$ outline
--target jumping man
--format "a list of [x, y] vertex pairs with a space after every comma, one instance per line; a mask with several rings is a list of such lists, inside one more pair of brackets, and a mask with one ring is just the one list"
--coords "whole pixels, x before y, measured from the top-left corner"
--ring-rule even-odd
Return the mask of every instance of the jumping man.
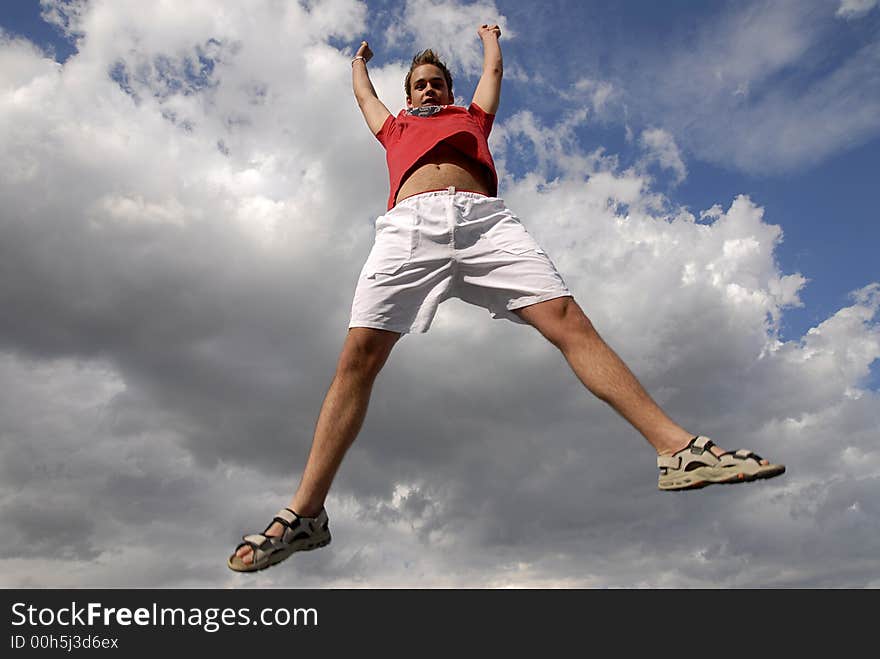
[[697, 436], [673, 422], [648, 394], [629, 369], [598, 334], [546, 254], [497, 195], [497, 176], [487, 141], [499, 105], [502, 71], [499, 26], [482, 24], [478, 30], [484, 53], [482, 73], [469, 108], [454, 105], [452, 78], [445, 64], [429, 49], [416, 55], [404, 82], [407, 108], [394, 116], [377, 96], [366, 67], [373, 54], [365, 40], [352, 61], [353, 91], [367, 125], [386, 150], [390, 181], [387, 212], [376, 220], [376, 240], [359, 277], [352, 306], [351, 319], [334, 378], [320, 410], [308, 459], [299, 486], [286, 508], [281, 509], [263, 533], [247, 535], [227, 562], [232, 571], [257, 571], [280, 562], [294, 552], [325, 546], [331, 539], [324, 503], [342, 458], [362, 427], [374, 381], [402, 334], [427, 332], [440, 303], [452, 296], [487, 309], [493, 316], [532, 326], [560, 350], [577, 376], [590, 392], [607, 403], [643, 435], [658, 453], [660, 490], [695, 489], [709, 484], [739, 482], [780, 475], [785, 469], [749, 451], [726, 452], [704, 436]]

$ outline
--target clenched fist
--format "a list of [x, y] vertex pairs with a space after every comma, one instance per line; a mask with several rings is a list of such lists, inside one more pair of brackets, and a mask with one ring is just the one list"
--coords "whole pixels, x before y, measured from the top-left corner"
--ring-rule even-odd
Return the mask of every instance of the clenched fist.
[[365, 62], [367, 62], [373, 57], [373, 53], [370, 49], [367, 41], [362, 41], [362, 42], [356, 54], [356, 57], [361, 56], [363, 57]]
[[501, 31], [498, 25], [482, 24], [477, 31], [478, 35], [482, 40], [493, 35], [496, 39], [501, 37]]

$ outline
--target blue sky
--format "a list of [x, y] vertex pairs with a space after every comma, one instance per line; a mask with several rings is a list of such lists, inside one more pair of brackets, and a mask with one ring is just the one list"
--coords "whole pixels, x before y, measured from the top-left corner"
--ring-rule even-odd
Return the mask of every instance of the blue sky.
[[[877, 186], [880, 169], [880, 3], [870, 0], [707, 2], [524, 2], [453, 0], [157, 3], [146, 12], [142, 1], [25, 0], [0, 4], [0, 304], [0, 420], [0, 565], [8, 586], [250, 586], [876, 587], [880, 552], [880, 282]], [[368, 132], [351, 94], [349, 61], [362, 38], [372, 45], [371, 79], [392, 112], [403, 107], [402, 79], [415, 50], [434, 46], [451, 64], [458, 100], [468, 102], [480, 71], [479, 22], [500, 22], [505, 69], [501, 106], [490, 137], [505, 200], [544, 247], [597, 327], [674, 419], [731, 449], [748, 448], [788, 465], [784, 478], [672, 497], [657, 491], [654, 455], [630, 426], [582, 389], [557, 352], [535, 333], [454, 300], [444, 303], [429, 333], [402, 339], [380, 377], [364, 429], [344, 462], [328, 501], [335, 545], [249, 580], [228, 572], [224, 559], [242, 533], [260, 529], [290, 494], [345, 333], [354, 282], [372, 243], [374, 218], [384, 207], [388, 184], [381, 147]], [[194, 537], [205, 538], [204, 551], [169, 563]]]
[[53, 50], [58, 61], [63, 62], [76, 51], [75, 47], [67, 37], [55, 26], [48, 23], [42, 19], [41, 14], [40, 3], [36, 0], [27, 0], [5, 3], [2, 9], [2, 26], [9, 32], [23, 36], [44, 48]]

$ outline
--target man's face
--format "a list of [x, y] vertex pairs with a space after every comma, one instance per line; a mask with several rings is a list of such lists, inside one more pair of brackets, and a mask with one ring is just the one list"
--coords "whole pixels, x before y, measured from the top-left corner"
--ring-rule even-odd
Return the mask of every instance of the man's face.
[[410, 83], [410, 98], [406, 100], [409, 107], [419, 107], [429, 105], [450, 105], [454, 103], [454, 99], [449, 89], [442, 71], [439, 67], [431, 64], [424, 64], [418, 66], [413, 70]]

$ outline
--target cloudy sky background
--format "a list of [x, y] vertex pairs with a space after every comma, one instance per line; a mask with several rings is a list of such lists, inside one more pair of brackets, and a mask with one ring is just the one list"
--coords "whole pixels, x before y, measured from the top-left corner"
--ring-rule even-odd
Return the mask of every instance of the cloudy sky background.
[[[4, 3], [0, 12], [0, 559], [4, 587], [880, 587], [880, 278], [876, 192], [880, 167], [880, 11], [877, 1], [549, 3], [545, 13], [526, 2], [407, 1], [117, 2], [45, 1]], [[394, 113], [404, 105], [402, 79], [414, 51], [435, 46], [453, 66], [458, 103], [469, 103], [482, 61], [476, 27], [485, 21], [501, 24], [506, 79], [492, 140], [503, 196], [552, 257], [595, 325], [675, 420], [729, 448], [749, 448], [788, 465], [786, 476], [768, 482], [683, 493], [658, 492], [654, 452], [634, 430], [582, 388], [559, 354], [535, 332], [454, 300], [443, 305], [430, 333], [403, 338], [380, 376], [364, 429], [345, 460], [327, 502], [334, 544], [252, 577], [232, 574], [224, 562], [242, 534], [261, 530], [297, 484], [318, 412], [344, 338], [354, 285], [388, 192], [383, 150], [365, 127], [350, 90], [349, 58], [364, 37], [376, 53], [369, 70], [380, 96]]]

